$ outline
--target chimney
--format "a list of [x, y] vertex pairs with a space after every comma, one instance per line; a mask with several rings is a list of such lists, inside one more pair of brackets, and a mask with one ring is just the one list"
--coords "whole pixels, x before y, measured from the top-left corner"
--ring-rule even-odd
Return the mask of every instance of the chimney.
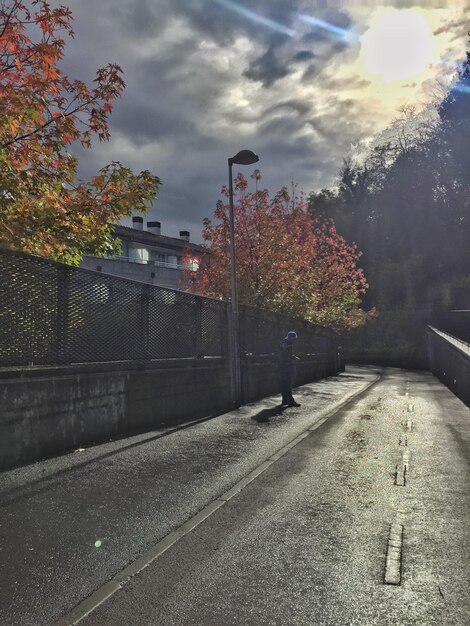
[[151, 233], [156, 235], [160, 235], [161, 233], [161, 223], [158, 221], [148, 221], [147, 224], [147, 231]]
[[132, 227], [135, 229], [143, 231], [143, 218], [139, 216], [133, 216], [132, 219]]
[[185, 240], [183, 241], [189, 242], [190, 240], [190, 232], [188, 231], [180, 231], [180, 239]]

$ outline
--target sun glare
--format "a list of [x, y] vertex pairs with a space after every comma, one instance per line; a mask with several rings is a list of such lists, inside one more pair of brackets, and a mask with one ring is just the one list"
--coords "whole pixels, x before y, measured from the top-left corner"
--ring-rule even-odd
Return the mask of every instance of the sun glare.
[[388, 82], [411, 79], [424, 72], [434, 60], [436, 44], [428, 23], [417, 11], [388, 9], [374, 20], [370, 27], [361, 38], [361, 53], [366, 71], [372, 74], [379, 74]]

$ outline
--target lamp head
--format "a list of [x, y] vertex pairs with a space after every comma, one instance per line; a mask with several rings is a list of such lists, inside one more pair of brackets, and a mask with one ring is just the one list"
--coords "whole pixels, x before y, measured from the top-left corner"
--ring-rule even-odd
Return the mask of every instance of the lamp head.
[[232, 164], [249, 165], [255, 163], [259, 161], [259, 157], [253, 152], [249, 150], [243, 150], [238, 152], [235, 156], [229, 159], [229, 163]]

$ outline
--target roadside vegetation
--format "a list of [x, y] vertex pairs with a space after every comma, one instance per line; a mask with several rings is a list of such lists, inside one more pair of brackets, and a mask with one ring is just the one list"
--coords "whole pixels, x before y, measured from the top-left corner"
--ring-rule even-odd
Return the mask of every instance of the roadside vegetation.
[[470, 133], [470, 52], [449, 91], [437, 88], [436, 106], [421, 110], [414, 106], [404, 107], [394, 122], [366, 150], [359, 148], [345, 160], [334, 189], [325, 189], [309, 195], [308, 202], [312, 214], [321, 214], [334, 220], [338, 232], [348, 240], [355, 242], [363, 254], [361, 262], [370, 287], [363, 300], [366, 307], [377, 307], [379, 314], [375, 322], [348, 338], [350, 356], [368, 362], [394, 361], [398, 365], [422, 365], [424, 361], [423, 327], [439, 318], [439, 311], [462, 305], [465, 296], [470, 303], [470, 152], [468, 148]]
[[[247, 180], [240, 174], [236, 177], [234, 211], [237, 265], [238, 298], [241, 303], [278, 312], [340, 331], [361, 326], [375, 311], [365, 312], [361, 306], [361, 298], [367, 288], [365, 276], [358, 264], [361, 253], [338, 233], [331, 218], [307, 210], [307, 200], [293, 188], [290, 194], [284, 187], [272, 197], [267, 189], [257, 190], [260, 175], [257, 169], [252, 177], [256, 179], [256, 190], [249, 193]], [[219, 201], [214, 213], [214, 221], [205, 219], [203, 233], [205, 253], [198, 271], [186, 270], [182, 283], [185, 288], [213, 298], [226, 299], [230, 295], [229, 208], [228, 201]], [[228, 198], [228, 190], [224, 187], [221, 192]]]
[[135, 212], [145, 212], [157, 193], [161, 181], [147, 170], [136, 174], [116, 161], [109, 164], [88, 181], [79, 180], [77, 176], [78, 161], [71, 151], [74, 143], [90, 149], [93, 137], [103, 142], [110, 138], [108, 120], [115, 101], [125, 88], [120, 67], [114, 64], [98, 69], [92, 88], [63, 74], [59, 66], [64, 54], [65, 37], [73, 37], [72, 14], [67, 7], [52, 8], [45, 0], [33, 0], [31, 11], [24, 2], [3, 0], [0, 4], [0, 186], [0, 245], [76, 265], [84, 254], [104, 254], [118, 245], [112, 236], [112, 223]]

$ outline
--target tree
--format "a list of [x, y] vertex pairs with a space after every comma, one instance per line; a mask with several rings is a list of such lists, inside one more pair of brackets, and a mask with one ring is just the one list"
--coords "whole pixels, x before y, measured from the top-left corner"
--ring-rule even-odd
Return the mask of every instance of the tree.
[[[365, 322], [366, 314], [360, 307], [360, 295], [366, 292], [367, 285], [362, 270], [356, 266], [360, 254], [337, 233], [332, 220], [313, 217], [306, 211], [306, 203], [302, 196], [290, 195], [284, 187], [271, 199], [267, 190], [247, 193], [247, 180], [239, 173], [235, 183], [236, 202], [234, 208], [237, 258], [237, 281], [240, 302], [286, 314], [338, 330], [356, 327]], [[217, 224], [206, 218], [204, 222], [205, 253], [198, 271], [186, 270], [182, 281], [186, 289], [219, 299], [227, 298], [230, 290], [229, 271], [229, 204], [219, 200], [214, 213]], [[228, 190], [224, 187], [222, 193], [228, 197]]]
[[339, 232], [349, 240], [355, 241], [363, 252], [362, 265], [371, 285], [363, 301], [365, 307], [378, 306], [381, 317], [373, 327], [358, 330], [348, 350], [367, 362], [384, 362], [391, 365], [422, 367], [425, 363], [425, 349], [422, 330], [425, 323], [436, 323], [435, 311], [447, 306], [453, 288], [467, 289], [470, 269], [470, 191], [468, 138], [470, 127], [470, 52], [467, 56], [454, 83], [438, 105], [419, 110], [414, 106], [403, 107], [392, 124], [376, 138], [369, 152], [357, 151], [344, 163], [335, 190], [323, 190], [309, 195], [309, 207], [334, 218]]
[[97, 70], [93, 89], [78, 80], [71, 80], [60, 71], [58, 65], [63, 56], [65, 44], [62, 35], [73, 36], [71, 11], [63, 5], [53, 10], [45, 0], [33, 0], [31, 10], [19, 0], [1, 1], [0, 6], [0, 183], [0, 245], [75, 264], [86, 253], [104, 253], [112, 247], [111, 224], [134, 211], [145, 212], [158, 191], [160, 180], [146, 171], [136, 174], [116, 161], [108, 165], [88, 182], [77, 180], [77, 159], [68, 150], [75, 141], [89, 149], [93, 135], [103, 142], [109, 138], [108, 118], [116, 98], [120, 96], [125, 86], [119, 66], [112, 64]]

